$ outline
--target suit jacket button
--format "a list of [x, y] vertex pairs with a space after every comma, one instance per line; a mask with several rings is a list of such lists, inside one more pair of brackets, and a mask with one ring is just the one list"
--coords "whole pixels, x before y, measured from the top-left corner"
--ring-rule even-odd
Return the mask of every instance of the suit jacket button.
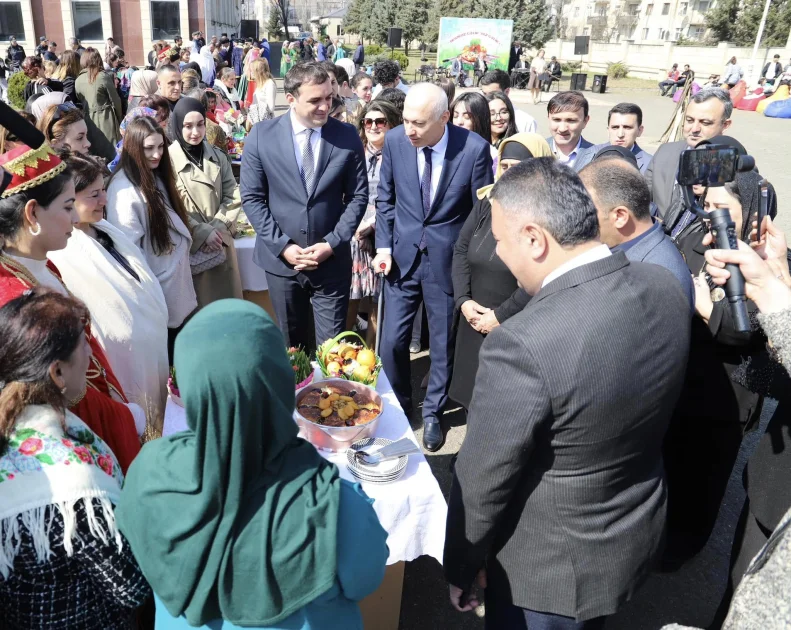
[[300, 231], [302, 234], [306, 234], [307, 233], [306, 230], [302, 229]]

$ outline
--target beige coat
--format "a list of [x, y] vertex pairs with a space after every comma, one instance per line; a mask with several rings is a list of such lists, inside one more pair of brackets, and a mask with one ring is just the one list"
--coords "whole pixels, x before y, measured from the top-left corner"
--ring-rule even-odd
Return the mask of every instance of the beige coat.
[[233, 238], [236, 228], [236, 222], [241, 210], [240, 193], [229, 162], [219, 150], [204, 141], [203, 169], [199, 169], [188, 158], [178, 142], [174, 142], [168, 149], [177, 180], [177, 187], [189, 215], [192, 220], [193, 243], [191, 253], [198, 251], [215, 228], [220, 232], [225, 246], [226, 261], [218, 266], [193, 277], [198, 303], [202, 307], [216, 300], [228, 298], [243, 298], [237, 258]]

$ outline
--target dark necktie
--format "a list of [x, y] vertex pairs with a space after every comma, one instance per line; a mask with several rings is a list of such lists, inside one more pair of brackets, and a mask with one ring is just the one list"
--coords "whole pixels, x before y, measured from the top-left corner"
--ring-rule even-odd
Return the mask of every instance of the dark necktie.
[[[425, 219], [428, 215], [431, 207], [431, 191], [432, 169], [432, 149], [426, 146], [423, 151], [425, 162], [420, 185], [424, 217]], [[421, 251], [426, 249], [425, 227], [424, 227], [418, 247]]]
[[302, 179], [309, 199], [313, 191], [314, 181], [314, 160], [313, 149], [311, 143], [311, 138], [314, 132], [314, 129], [306, 129], [306, 142], [302, 154]]

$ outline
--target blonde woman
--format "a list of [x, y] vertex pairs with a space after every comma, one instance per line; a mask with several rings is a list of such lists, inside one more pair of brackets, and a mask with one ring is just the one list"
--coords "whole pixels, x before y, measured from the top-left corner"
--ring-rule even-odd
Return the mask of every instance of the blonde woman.
[[533, 100], [533, 104], [538, 104], [541, 98], [540, 93], [542, 78], [546, 71], [545, 51], [541, 49], [532, 61], [530, 65], [530, 75], [528, 83], [528, 88], [530, 89]]
[[250, 126], [262, 120], [270, 119], [274, 117], [276, 95], [277, 89], [275, 82], [271, 74], [268, 61], [264, 58], [260, 58], [251, 62], [249, 71], [252, 81], [256, 87], [252, 100], [248, 115], [248, 120]]
[[80, 56], [75, 52], [71, 50], [67, 50], [61, 54], [57, 72], [54, 78], [63, 84], [63, 93], [66, 94], [66, 100], [79, 103], [79, 99], [77, 99], [75, 89], [75, 81], [81, 71], [80, 62]]

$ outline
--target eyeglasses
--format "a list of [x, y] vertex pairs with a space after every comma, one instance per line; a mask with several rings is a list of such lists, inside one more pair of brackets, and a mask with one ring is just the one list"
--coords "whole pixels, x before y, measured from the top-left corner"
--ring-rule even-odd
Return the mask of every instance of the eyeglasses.
[[374, 125], [378, 128], [382, 129], [386, 127], [388, 123], [386, 118], [377, 118], [373, 119], [369, 118], [365, 118], [363, 122], [365, 129], [369, 129]]
[[491, 112], [490, 115], [492, 120], [501, 119], [508, 119], [510, 118], [510, 114], [508, 110], [502, 110], [498, 112]]

